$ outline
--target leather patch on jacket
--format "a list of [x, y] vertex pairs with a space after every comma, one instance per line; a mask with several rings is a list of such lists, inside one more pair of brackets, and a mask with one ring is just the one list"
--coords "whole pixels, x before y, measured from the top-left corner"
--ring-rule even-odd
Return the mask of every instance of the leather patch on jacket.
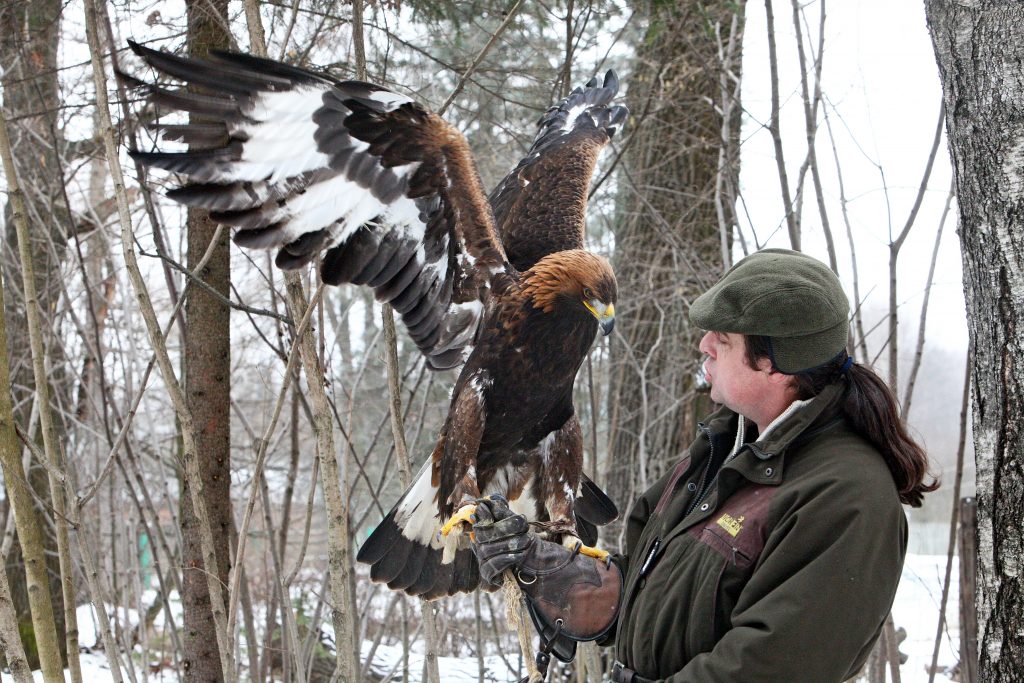
[[689, 467], [691, 458], [687, 456], [680, 461], [673, 470], [671, 477], [667, 483], [659, 500], [653, 511], [653, 515], [660, 515], [670, 500], [681, 477]]
[[703, 544], [714, 550], [732, 564], [742, 568], [755, 563], [764, 548], [769, 531], [768, 524], [768, 514], [771, 501], [777, 490], [776, 486], [750, 485], [741, 489], [728, 498], [711, 516], [686, 532]]

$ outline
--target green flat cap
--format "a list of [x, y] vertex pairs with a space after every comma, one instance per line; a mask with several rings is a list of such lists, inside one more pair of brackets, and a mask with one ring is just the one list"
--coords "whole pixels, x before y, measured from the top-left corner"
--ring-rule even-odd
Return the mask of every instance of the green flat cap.
[[719, 282], [692, 303], [689, 313], [690, 321], [701, 329], [770, 337], [774, 366], [783, 373], [794, 374], [820, 366], [837, 357], [846, 347], [849, 328], [849, 302], [836, 275], [823, 263], [800, 252], [782, 249], [766, 249], [750, 255], [731, 267]]

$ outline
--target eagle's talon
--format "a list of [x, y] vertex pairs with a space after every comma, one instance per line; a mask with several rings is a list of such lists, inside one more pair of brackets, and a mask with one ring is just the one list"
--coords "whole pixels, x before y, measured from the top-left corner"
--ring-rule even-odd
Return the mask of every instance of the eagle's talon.
[[581, 555], [592, 557], [602, 562], [610, 562], [611, 556], [609, 552], [592, 547], [591, 547], [582, 544], [579, 551]]
[[465, 524], [471, 526], [476, 520], [475, 512], [477, 505], [469, 504], [462, 507], [452, 515], [444, 525], [440, 532], [442, 536], [447, 536], [460, 524]]

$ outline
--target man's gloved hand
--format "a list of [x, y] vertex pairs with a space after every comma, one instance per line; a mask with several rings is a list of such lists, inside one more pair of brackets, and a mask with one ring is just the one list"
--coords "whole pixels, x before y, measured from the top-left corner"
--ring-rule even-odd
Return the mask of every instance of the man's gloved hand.
[[528, 552], [540, 539], [530, 528], [526, 518], [522, 515], [512, 513], [507, 502], [503, 497], [497, 495], [476, 500], [476, 521], [473, 526], [473, 541], [472, 548], [479, 562], [480, 574], [484, 580], [493, 585], [499, 584], [505, 570], [519, 567]]
[[505, 570], [512, 569], [524, 593], [531, 604], [531, 611], [542, 632], [558, 622], [561, 633], [575, 640], [591, 640], [601, 637], [614, 623], [621, 597], [622, 577], [618, 568], [570, 550], [559, 544], [541, 539], [531, 530], [524, 516], [511, 513], [506, 500], [499, 495], [476, 500], [477, 505], [472, 547], [479, 563], [481, 577], [493, 585], [499, 583]]

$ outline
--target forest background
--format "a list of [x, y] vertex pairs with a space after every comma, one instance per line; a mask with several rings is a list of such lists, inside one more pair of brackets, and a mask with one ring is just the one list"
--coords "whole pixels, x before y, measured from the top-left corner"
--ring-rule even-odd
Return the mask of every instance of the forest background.
[[[494, 186], [527, 149], [540, 113], [570, 88], [614, 67], [633, 115], [604, 156], [595, 177], [588, 221], [588, 247], [612, 258], [621, 286], [616, 333], [596, 346], [578, 379], [576, 402], [586, 434], [587, 470], [624, 508], [680, 456], [708, 405], [698, 374], [697, 334], [685, 319], [689, 303], [741, 255], [768, 245], [800, 248], [834, 265], [855, 304], [852, 349], [890, 381], [945, 486], [911, 512], [911, 553], [932, 556], [946, 553], [958, 458], [964, 458], [962, 404], [967, 343], [959, 243], [939, 77], [922, 7], [913, 3], [578, 2], [403, 2], [366, 5], [314, 0], [232, 3], [216, 0], [86, 3], [12, 0], [0, 10], [4, 111], [30, 235], [19, 241], [14, 198], [5, 210], [2, 259], [16, 459], [27, 465], [25, 479], [5, 468], [0, 513], [4, 563], [28, 660], [47, 672], [47, 645], [34, 638], [31, 566], [14, 525], [12, 481], [29, 481], [46, 554], [57, 633], [60, 665], [75, 669], [76, 631], [76, 604], [105, 604], [111, 617], [105, 650], [112, 677], [257, 680], [380, 677], [373, 654], [397, 646], [396, 677], [431, 675], [431, 655], [410, 667], [409, 652], [459, 656], [516, 672], [521, 665], [497, 595], [454, 598], [428, 608], [369, 584], [352, 553], [401, 492], [403, 449], [415, 470], [426, 456], [445, 412], [454, 373], [431, 373], [399, 329], [389, 390], [388, 317], [365, 289], [346, 287], [320, 292], [312, 271], [287, 284], [266, 255], [227, 248], [226, 236], [150, 190], [166, 177], [143, 178], [124, 152], [152, 145], [144, 102], [129, 99], [113, 77], [111, 52], [125, 72], [149, 76], [125, 48], [127, 38], [172, 51], [224, 48], [261, 53], [346, 78], [366, 76], [439, 109], [468, 136], [486, 187]], [[109, 102], [125, 184], [122, 189], [105, 150], [103, 101]], [[134, 253], [162, 334], [153, 333], [128, 254]], [[969, 442], [961, 496], [974, 492]], [[207, 535], [221, 566], [203, 573]], [[620, 524], [603, 531], [603, 545], [620, 547]], [[195, 517], [195, 501], [203, 499], [208, 520]], [[596, 668], [596, 653], [587, 649], [580, 661]]]

